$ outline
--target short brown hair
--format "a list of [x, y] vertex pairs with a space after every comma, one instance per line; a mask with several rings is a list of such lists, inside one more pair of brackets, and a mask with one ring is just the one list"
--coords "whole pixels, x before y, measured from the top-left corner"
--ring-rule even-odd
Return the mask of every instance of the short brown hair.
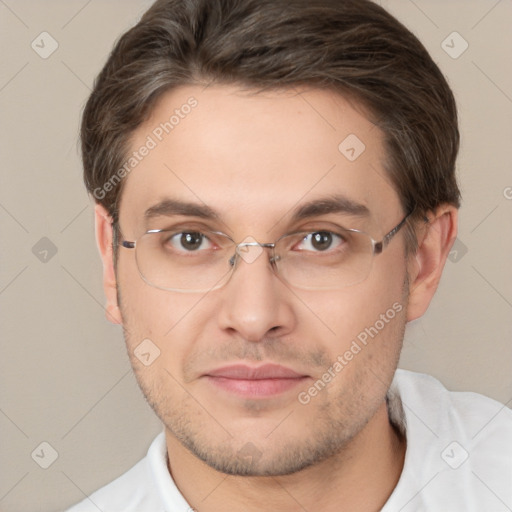
[[117, 224], [123, 180], [113, 180], [126, 159], [132, 134], [149, 116], [156, 101], [166, 92], [178, 86], [201, 83], [227, 83], [260, 90], [290, 88], [301, 85], [328, 88], [356, 99], [365, 109], [384, 134], [387, 155], [386, 170], [406, 212], [416, 206], [415, 215], [421, 216], [445, 202], [459, 207], [460, 195], [455, 176], [455, 164], [459, 143], [456, 106], [453, 95], [444, 77], [424, 47], [414, 35], [384, 9], [369, 0], [157, 0], [139, 22], [119, 39], [99, 76], [83, 113], [81, 135], [84, 178], [87, 189], [105, 207]]

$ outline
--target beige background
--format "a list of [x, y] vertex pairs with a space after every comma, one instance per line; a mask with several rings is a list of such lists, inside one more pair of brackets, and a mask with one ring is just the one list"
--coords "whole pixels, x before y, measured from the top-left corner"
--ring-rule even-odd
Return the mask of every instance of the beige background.
[[[151, 2], [128, 0], [0, 0], [0, 30], [2, 61], [0, 68], [1, 151], [2, 185], [0, 189], [0, 215], [2, 254], [0, 289], [2, 342], [0, 362], [0, 511], [50, 511], [62, 509], [125, 471], [143, 456], [160, 427], [138, 389], [129, 366], [120, 329], [104, 320], [100, 262], [94, 243], [92, 208], [81, 181], [81, 168], [77, 150], [77, 131], [79, 116], [94, 79], [117, 37], [135, 21]], [[461, 211], [458, 252], [451, 254], [439, 292], [426, 316], [408, 327], [401, 367], [434, 374], [451, 390], [473, 390], [507, 403], [512, 399], [512, 272], [510, 263], [512, 251], [512, 77], [509, 57], [512, 44], [512, 2], [508, 0], [382, 0], [383, 4], [420, 37], [449, 79], [458, 99], [463, 139], [458, 168], [464, 201]], [[59, 43], [57, 51], [44, 60], [30, 45], [45, 30]], [[467, 50], [455, 60], [440, 45], [455, 30], [470, 44]], [[44, 262], [36, 257], [38, 244], [42, 236], [50, 239], [58, 252]], [[59, 456], [46, 471], [36, 464], [53, 452], [41, 442], [48, 442]], [[455, 38], [454, 49], [460, 49], [461, 40]]]

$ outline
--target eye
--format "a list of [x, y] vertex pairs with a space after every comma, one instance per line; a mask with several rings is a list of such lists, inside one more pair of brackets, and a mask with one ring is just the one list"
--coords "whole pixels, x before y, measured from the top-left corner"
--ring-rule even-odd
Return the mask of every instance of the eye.
[[190, 252], [210, 249], [212, 245], [210, 240], [203, 234], [199, 232], [188, 231], [186, 232], [180, 232], [173, 235], [166, 239], [165, 243], [169, 244], [172, 248], [178, 251]]
[[345, 241], [341, 236], [329, 231], [318, 231], [307, 234], [296, 247], [297, 250], [317, 252], [326, 252], [326, 251], [339, 248]]

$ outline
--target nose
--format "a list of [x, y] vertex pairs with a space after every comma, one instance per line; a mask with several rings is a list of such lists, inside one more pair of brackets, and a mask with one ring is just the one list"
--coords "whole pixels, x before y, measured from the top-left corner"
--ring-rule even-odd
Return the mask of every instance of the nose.
[[290, 291], [278, 277], [275, 273], [270, 262], [268, 250], [260, 246], [248, 244], [239, 248], [234, 261], [235, 269], [229, 281], [222, 290], [223, 295], [218, 315], [219, 325], [221, 329], [235, 333], [247, 341], [258, 342], [270, 336], [275, 337], [284, 335], [292, 331], [296, 323], [296, 319], [291, 300]]

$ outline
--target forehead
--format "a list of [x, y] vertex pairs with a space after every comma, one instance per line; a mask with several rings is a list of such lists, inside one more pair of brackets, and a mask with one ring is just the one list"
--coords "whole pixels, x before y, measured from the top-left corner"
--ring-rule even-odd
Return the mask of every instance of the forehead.
[[189, 202], [202, 203], [220, 214], [226, 220], [243, 222], [246, 228], [255, 227], [256, 223], [273, 224], [302, 202], [308, 202], [328, 194], [342, 195], [367, 207], [374, 218], [399, 214], [399, 199], [389, 182], [383, 167], [385, 154], [382, 142], [382, 133], [358, 108], [338, 94], [325, 90], [286, 90], [258, 93], [243, 91], [236, 86], [218, 85], [209, 87], [193, 86], [181, 87], [165, 94], [154, 107], [151, 117], [137, 129], [132, 139], [120, 211], [121, 222], [139, 226], [147, 209], [169, 197]]

